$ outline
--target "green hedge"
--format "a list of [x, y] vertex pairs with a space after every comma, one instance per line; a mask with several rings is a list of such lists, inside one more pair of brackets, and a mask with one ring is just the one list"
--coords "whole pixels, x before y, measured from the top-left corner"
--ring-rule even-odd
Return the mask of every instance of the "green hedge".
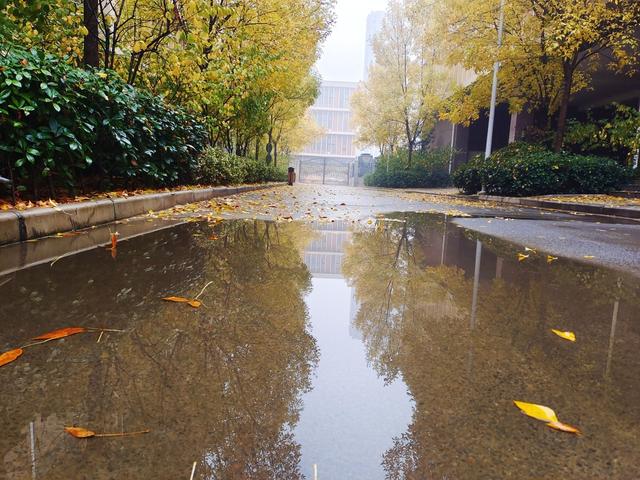
[[0, 149], [9, 162], [0, 165], [6, 176], [13, 173], [17, 186], [35, 191], [43, 180], [50, 185], [72, 187], [79, 181], [99, 181], [103, 187], [129, 179], [143, 185], [169, 185], [191, 181], [196, 155], [203, 150], [207, 140], [206, 129], [193, 117], [181, 110], [168, 107], [160, 98], [126, 84], [113, 72], [81, 69], [73, 67], [63, 59], [34, 49], [28, 50], [5, 44], [0, 49]]
[[483, 182], [487, 194], [506, 196], [523, 196], [555, 194], [606, 193], [621, 187], [629, 178], [630, 172], [613, 160], [601, 157], [551, 152], [540, 146], [517, 142], [496, 152], [486, 161], [479, 157], [455, 170], [453, 177], [453, 184], [467, 194], [477, 193], [481, 188]]
[[423, 188], [442, 187], [450, 184], [450, 177], [448, 173], [448, 165], [451, 151], [446, 149], [427, 152], [415, 152], [412, 161], [412, 167], [408, 167], [408, 155], [406, 151], [402, 151], [389, 155], [385, 155], [378, 158], [374, 172], [365, 177], [365, 185], [370, 186], [397, 188]]
[[209, 147], [199, 156], [195, 170], [195, 180], [199, 183], [218, 185], [249, 183], [257, 183], [273, 181], [283, 182], [287, 180], [287, 171], [283, 168], [279, 168], [269, 165], [265, 162], [237, 156], [217, 147]]

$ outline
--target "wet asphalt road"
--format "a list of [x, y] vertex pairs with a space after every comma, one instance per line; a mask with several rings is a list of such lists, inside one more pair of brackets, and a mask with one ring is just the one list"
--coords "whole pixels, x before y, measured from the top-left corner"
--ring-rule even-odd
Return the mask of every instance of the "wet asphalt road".
[[[242, 196], [241, 206], [256, 199], [262, 204], [277, 202], [281, 213], [286, 210], [294, 220], [300, 219], [312, 221], [348, 220], [363, 221], [376, 215], [394, 212], [429, 212], [446, 214], [459, 218], [454, 222], [463, 227], [560, 257], [564, 257], [621, 270], [640, 275], [640, 222], [631, 220], [580, 214], [562, 213], [529, 208], [499, 206], [485, 202], [460, 201], [435, 195], [408, 193], [398, 190], [297, 184], [293, 187], [282, 187], [263, 193], [252, 193]], [[231, 216], [245, 216], [257, 214], [259, 218], [270, 219], [278, 215], [248, 210]]]

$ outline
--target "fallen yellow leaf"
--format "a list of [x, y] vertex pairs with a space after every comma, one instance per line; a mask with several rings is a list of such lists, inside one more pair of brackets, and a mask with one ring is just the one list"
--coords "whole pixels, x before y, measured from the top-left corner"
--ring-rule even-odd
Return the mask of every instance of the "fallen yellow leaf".
[[11, 350], [6, 352], [2, 354], [0, 354], [0, 366], [2, 366], [12, 362], [22, 355], [23, 351], [23, 349], [19, 348], [17, 349]]
[[577, 341], [576, 340], [576, 336], [574, 332], [568, 331], [562, 331], [554, 329], [551, 329], [552, 332], [558, 336], [564, 339], [573, 342]]
[[578, 435], [581, 435], [581, 431], [577, 428], [570, 425], [565, 424], [561, 422], [550, 422], [546, 424], [546, 425], [551, 428], [557, 430]]
[[536, 253], [536, 250], [528, 247], [525, 247], [525, 251], [529, 252]]
[[514, 403], [525, 415], [529, 416], [538, 420], [544, 421], [548, 423], [560, 423], [555, 413], [551, 408], [541, 405], [518, 401], [514, 401]]
[[518, 260], [521, 262], [529, 258], [529, 256], [528, 254], [518, 253]]
[[559, 257], [551, 256], [553, 255], [548, 255], [547, 258], [547, 263], [551, 263], [559, 259], [557, 258]]
[[557, 417], [555, 412], [551, 408], [541, 405], [528, 403], [526, 402], [514, 401], [514, 404], [526, 415], [538, 420], [545, 422], [548, 427], [557, 430], [578, 435], [582, 434], [579, 429], [570, 425], [560, 422]]
[[596, 257], [592, 255], [585, 255], [584, 258], [587, 259], [593, 259]]

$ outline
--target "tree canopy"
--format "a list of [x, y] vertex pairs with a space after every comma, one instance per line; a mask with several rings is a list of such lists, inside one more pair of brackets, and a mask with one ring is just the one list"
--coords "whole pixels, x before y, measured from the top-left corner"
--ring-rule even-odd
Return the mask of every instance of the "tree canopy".
[[[86, 63], [101, 68], [114, 70], [129, 83], [163, 97], [169, 103], [186, 108], [204, 118], [214, 142], [241, 155], [247, 155], [250, 143], [258, 147], [264, 137], [276, 143], [280, 138], [295, 144], [294, 135], [306, 109], [316, 97], [318, 80], [313, 70], [322, 40], [327, 36], [333, 21], [333, 0], [181, 0], [165, 1], [143, 0], [107, 0], [78, 2], [73, 0], [5, 0], [0, 3], [0, 35], [22, 46], [36, 46], [65, 57], [74, 64]], [[90, 31], [95, 27], [98, 35]]]

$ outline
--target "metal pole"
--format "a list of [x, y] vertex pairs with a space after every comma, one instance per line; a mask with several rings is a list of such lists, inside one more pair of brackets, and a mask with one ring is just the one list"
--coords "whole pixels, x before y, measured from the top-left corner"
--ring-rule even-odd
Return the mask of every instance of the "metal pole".
[[476, 246], [475, 266], [474, 273], [474, 279], [472, 300], [471, 317], [471, 329], [474, 330], [477, 324], [477, 315], [478, 295], [480, 276], [480, 272], [482, 249], [482, 243], [477, 239]]
[[616, 300], [614, 304], [613, 311], [611, 326], [610, 334], [609, 345], [604, 377], [607, 379], [609, 375], [611, 366], [613, 350], [615, 338], [616, 327], [618, 318], [619, 306], [619, 300]]
[[323, 186], [325, 183], [326, 172], [326, 168], [327, 158], [323, 159], [323, 166], [322, 181]]
[[448, 170], [449, 176], [452, 172], [453, 160], [454, 154], [455, 142], [456, 124], [452, 124], [451, 146], [451, 147]]
[[[497, 59], [494, 65], [491, 102], [487, 136], [486, 142], [485, 159], [487, 159], [491, 154], [492, 150], [493, 134], [495, 119], [495, 114], [497, 98], [498, 76], [500, 65], [499, 59]], [[500, 7], [500, 13], [498, 35], [498, 51], [499, 51], [503, 41], [504, 21], [504, 14], [505, 0], [501, 0]]]

